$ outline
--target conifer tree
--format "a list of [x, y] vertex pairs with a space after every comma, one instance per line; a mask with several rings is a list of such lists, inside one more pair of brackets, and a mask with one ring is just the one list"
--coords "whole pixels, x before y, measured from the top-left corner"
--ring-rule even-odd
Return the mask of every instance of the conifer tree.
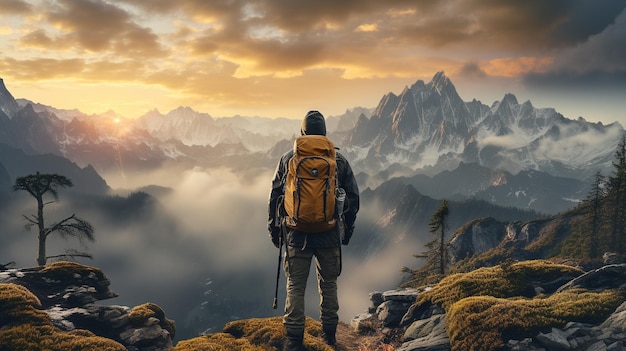
[[602, 224], [602, 206], [606, 195], [605, 184], [605, 179], [599, 170], [595, 175], [593, 184], [587, 198], [588, 206], [591, 216], [591, 231], [588, 238], [589, 245], [589, 257], [593, 259], [598, 257], [599, 228]]
[[615, 155], [615, 160], [613, 163], [614, 171], [608, 182], [607, 203], [608, 208], [612, 210], [611, 219], [611, 234], [610, 241], [611, 247], [620, 252], [624, 252], [624, 242], [626, 239], [626, 136], [623, 136], [617, 148]]
[[[90, 223], [77, 217], [74, 214], [46, 228], [44, 217], [44, 207], [49, 204], [56, 202], [52, 201], [45, 202], [44, 196], [52, 196], [53, 200], [58, 200], [58, 190], [62, 188], [67, 188], [73, 186], [72, 181], [64, 176], [56, 174], [42, 174], [38, 173], [17, 178], [13, 187], [14, 191], [24, 190], [37, 200], [37, 214], [29, 216], [23, 215], [27, 222], [27, 229], [37, 225], [38, 231], [38, 251], [37, 262], [40, 266], [44, 266], [50, 257], [46, 255], [46, 241], [49, 235], [56, 232], [63, 236], [68, 236], [75, 237], [81, 240], [85, 238], [91, 241], [94, 240], [93, 234], [94, 230]], [[72, 252], [65, 255], [53, 256], [56, 257], [77, 256], [86, 257], [92, 257], [90, 255], [78, 252]]]
[[445, 275], [445, 268], [447, 261], [447, 250], [445, 242], [445, 235], [448, 225], [447, 221], [449, 213], [448, 204], [446, 200], [443, 200], [440, 206], [433, 215], [429, 224], [429, 231], [439, 237], [426, 245], [430, 245], [430, 249], [434, 248], [437, 255], [438, 274]]

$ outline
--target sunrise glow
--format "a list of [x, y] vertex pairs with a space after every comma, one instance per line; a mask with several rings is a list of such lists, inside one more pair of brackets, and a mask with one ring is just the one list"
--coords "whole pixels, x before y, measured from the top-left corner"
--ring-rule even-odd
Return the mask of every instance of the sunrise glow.
[[[357, 106], [375, 107], [383, 95], [390, 92], [396, 93], [420, 80], [429, 81], [436, 72], [443, 71], [455, 82], [463, 99], [477, 98], [489, 104], [508, 93], [552, 107], [573, 118], [583, 114], [587, 119], [607, 122], [624, 121], [626, 63], [622, 54], [626, 24], [623, 1], [560, 3], [503, 3], [494, 8], [492, 3], [451, 0], [413, 4], [377, 1], [351, 5], [338, 2], [307, 2], [294, 6], [269, 1], [218, 3], [187, 0], [172, 2], [108, 1], [56, 1], [12, 0], [0, 7], [0, 76], [16, 96], [59, 108], [80, 110], [92, 114], [111, 110], [128, 118], [136, 118], [155, 108], [165, 112], [184, 105], [215, 116], [239, 115], [299, 118], [308, 108], [316, 108], [332, 115]], [[593, 26], [582, 14], [594, 7]]]

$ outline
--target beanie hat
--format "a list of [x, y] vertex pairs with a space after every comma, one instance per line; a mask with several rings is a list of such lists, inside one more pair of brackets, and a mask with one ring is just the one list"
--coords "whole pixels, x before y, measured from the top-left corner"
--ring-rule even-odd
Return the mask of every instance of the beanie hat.
[[313, 110], [307, 113], [302, 122], [301, 129], [301, 135], [326, 135], [326, 128], [324, 116], [320, 112]]

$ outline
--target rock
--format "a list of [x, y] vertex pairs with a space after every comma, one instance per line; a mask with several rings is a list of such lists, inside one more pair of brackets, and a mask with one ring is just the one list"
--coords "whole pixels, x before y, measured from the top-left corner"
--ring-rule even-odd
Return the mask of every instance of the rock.
[[407, 311], [411, 304], [412, 303], [393, 300], [389, 300], [382, 303], [377, 309], [376, 313], [379, 319], [384, 327], [395, 327], [399, 325], [402, 318]]
[[622, 256], [617, 253], [611, 252], [605, 252], [603, 255], [603, 261], [605, 265], [624, 263], [624, 260]]
[[450, 263], [454, 263], [467, 257], [471, 257], [484, 252], [495, 247], [500, 244], [507, 234], [506, 225], [498, 221], [491, 217], [478, 219], [465, 226], [463, 231], [459, 233], [450, 241], [449, 248]]
[[69, 308], [80, 306], [97, 301], [117, 297], [117, 294], [109, 289], [110, 281], [99, 269], [71, 262], [57, 262], [47, 266], [22, 269], [11, 269], [0, 272], [0, 283], [13, 283], [21, 285], [27, 288], [39, 298], [44, 308], [58, 305]]
[[587, 272], [578, 277], [573, 279], [556, 290], [559, 292], [570, 289], [579, 288], [584, 288], [591, 291], [600, 291], [618, 288], [626, 288], [626, 264], [615, 264], [601, 267], [601, 268]]
[[99, 269], [70, 262], [59, 262], [48, 266], [23, 269], [12, 269], [0, 272], [0, 283], [14, 283], [26, 288], [41, 301], [42, 308], [48, 315], [53, 325], [63, 331], [88, 330], [96, 335], [116, 341], [125, 346], [127, 350], [156, 351], [166, 351], [172, 349], [172, 341], [175, 335], [175, 323], [167, 318], [160, 307], [152, 303], [148, 303], [132, 308], [114, 305], [96, 305], [96, 301], [118, 296], [108, 288], [110, 281]]
[[626, 302], [625, 302], [617, 308], [615, 312], [600, 325], [600, 328], [607, 329], [611, 329], [618, 330], [622, 332], [626, 332]]
[[431, 334], [435, 329], [440, 327], [442, 323], [445, 325], [445, 314], [438, 314], [426, 319], [419, 320], [412, 323], [406, 330], [403, 337], [403, 341], [408, 341], [417, 339], [422, 338]]
[[394, 301], [407, 302], [414, 303], [420, 291], [419, 289], [396, 289], [394, 290], [387, 291], [382, 294], [383, 301]]
[[437, 314], [444, 314], [445, 312], [441, 307], [437, 305], [433, 305], [429, 302], [421, 304], [412, 304], [407, 311], [403, 317], [400, 323], [401, 326], [406, 326], [417, 320], [425, 319]]
[[361, 313], [353, 318], [350, 322], [350, 326], [352, 327], [353, 331], [357, 333], [361, 333], [366, 330], [370, 328], [371, 321], [373, 317], [373, 314], [369, 313]]
[[369, 294], [369, 298], [371, 302], [373, 307], [376, 308], [381, 304], [384, 302], [383, 293], [378, 291], [377, 291]]
[[570, 350], [570, 344], [567, 337], [567, 334], [561, 330], [557, 328], [552, 328], [551, 332], [546, 334], [541, 333], [540, 332], [536, 339], [549, 349], [560, 350]]
[[430, 318], [424, 323], [415, 327], [416, 332], [419, 328], [421, 330], [417, 333], [423, 336], [417, 338], [403, 343], [396, 351], [448, 351], [451, 349], [450, 345], [450, 341], [446, 331], [446, 322], [445, 315], [435, 315]]

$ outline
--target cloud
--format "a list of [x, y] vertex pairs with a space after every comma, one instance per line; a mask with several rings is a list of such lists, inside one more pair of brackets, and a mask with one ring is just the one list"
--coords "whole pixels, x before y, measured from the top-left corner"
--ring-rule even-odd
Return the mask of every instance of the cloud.
[[[188, 105], [217, 114], [246, 114], [264, 111], [271, 116], [283, 116], [304, 104], [333, 104], [333, 114], [352, 106], [360, 106], [371, 96], [371, 105], [392, 86], [403, 87], [442, 70], [460, 77], [505, 78], [512, 82], [523, 76], [525, 85], [533, 89], [550, 84], [570, 85], [575, 78], [590, 79], [599, 75], [622, 85], [620, 73], [623, 65], [623, 17], [617, 17], [626, 2], [622, 0], [495, 1], [491, 0], [394, 1], [356, 0], [303, 3], [276, 1], [122, 0], [117, 2], [62, 0], [54, 3], [14, 1], [10, 4], [29, 5], [38, 16], [37, 21], [10, 17], [12, 30], [0, 44], [1, 58], [5, 80], [15, 78], [33, 81], [39, 89], [42, 80], [63, 78], [64, 83], [140, 83], [164, 88], [168, 96], [158, 96], [159, 101], [178, 101], [178, 105]], [[15, 69], [34, 67], [38, 62], [63, 69], [58, 73], [29, 74]], [[72, 70], [64, 65], [70, 62], [81, 63]], [[132, 111], [136, 116], [145, 111]]]
[[481, 149], [487, 146], [492, 146], [501, 147], [507, 149], [515, 149], [527, 144], [529, 140], [525, 140], [515, 135], [503, 135], [499, 136], [495, 135], [491, 135], [489, 136], [478, 140], [478, 144]]
[[28, 80], [51, 79], [60, 77], [76, 75], [81, 72], [84, 65], [84, 61], [78, 58], [68, 59], [57, 59], [39, 58], [27, 60], [18, 60], [11, 58], [0, 58], [0, 70], [7, 72], [11, 71], [11, 76], [21, 80]]
[[567, 90], [591, 90], [612, 91], [616, 89], [622, 92], [626, 89], [626, 61], [622, 58], [626, 57], [626, 49], [623, 43], [626, 36], [626, 11], [622, 11], [613, 24], [609, 26], [601, 33], [591, 36], [585, 42], [561, 52], [554, 57], [553, 62], [544, 72], [534, 72], [525, 76], [524, 80], [527, 85], [536, 88], [557, 88]]
[[13, 15], [27, 15], [32, 14], [33, 10], [31, 5], [28, 2], [20, 0], [0, 0], [0, 14]]
[[603, 130], [592, 128], [586, 128], [576, 123], [570, 124], [558, 124], [559, 134], [558, 141], [550, 138], [543, 138], [539, 140], [538, 151], [548, 159], [555, 160], [560, 160], [566, 163], [571, 163], [574, 161], [580, 164], [584, 164], [588, 161], [591, 161], [597, 157], [593, 150], [609, 150], [615, 147], [619, 142], [623, 135], [623, 130], [621, 126], [616, 124], [609, 126], [607, 130]]
[[[217, 320], [206, 321], [222, 302], [225, 315], [220, 318], [248, 318], [278, 315], [283, 311], [270, 309], [276, 282], [278, 250], [271, 244], [267, 230], [267, 204], [272, 174], [269, 170], [242, 174], [223, 169], [173, 169], [147, 174], [129, 174], [128, 184], [145, 185], [146, 180], [173, 187], [172, 193], [163, 196], [153, 208], [136, 209], [124, 220], [116, 219], [90, 201], [79, 209], [71, 209], [68, 194], [61, 194], [60, 208], [52, 205], [46, 208], [46, 217], [51, 218], [75, 210], [76, 214], [94, 224], [96, 241], [83, 248], [74, 240], [62, 240], [55, 236], [48, 239], [49, 254], [61, 253], [68, 248], [76, 248], [94, 255], [93, 261], [80, 262], [101, 268], [111, 281], [111, 289], [121, 295], [108, 303], [134, 306], [149, 301], [159, 304], [170, 318], [175, 319], [180, 330], [178, 337], [191, 337], [188, 322], [200, 329]], [[339, 279], [340, 319], [346, 322], [369, 306], [368, 294], [372, 291], [394, 289], [400, 281], [402, 267], [414, 263], [413, 252], [422, 244], [406, 241], [390, 245], [373, 257], [364, 259], [360, 248], [367, 246], [368, 238], [359, 236], [369, 225], [377, 210], [364, 205], [359, 215], [357, 226], [351, 245], [343, 247], [343, 272]], [[34, 232], [23, 233], [20, 213], [31, 213], [35, 205], [25, 193], [23, 202], [0, 214], [2, 226], [9, 235], [0, 236], [0, 256], [7, 261], [14, 261], [21, 267], [35, 264], [36, 245]], [[319, 304], [313, 267], [307, 287], [306, 314], [319, 319]], [[285, 277], [281, 267], [279, 287], [279, 306], [284, 306]], [[209, 309], [199, 310], [202, 301], [209, 301]]]
[[462, 66], [458, 73], [460, 76], [468, 78], [483, 78], [487, 76], [487, 75], [484, 70], [480, 68], [480, 66], [476, 63], [470, 62], [472, 63], [467, 63]]
[[39, 28], [28, 34], [21, 40], [26, 43], [32, 43], [33, 37], [44, 38], [48, 37], [53, 39], [36, 42], [40, 45], [48, 44], [48, 49], [56, 50], [55, 45], [63, 43], [62, 47], [71, 47], [92, 52], [111, 52], [123, 56], [158, 56], [164, 54], [157, 35], [153, 33], [151, 29], [139, 26], [135, 23], [132, 15], [122, 9], [107, 2], [99, 1], [61, 0], [57, 6], [46, 7], [42, 6], [37, 8], [43, 12], [45, 20], [57, 29], [53, 34], [45, 32], [43, 28]]
[[376, 24], [361, 24], [363, 25], [359, 25], [355, 30], [355, 31], [360, 32], [374, 32], [378, 31], [378, 25]]

